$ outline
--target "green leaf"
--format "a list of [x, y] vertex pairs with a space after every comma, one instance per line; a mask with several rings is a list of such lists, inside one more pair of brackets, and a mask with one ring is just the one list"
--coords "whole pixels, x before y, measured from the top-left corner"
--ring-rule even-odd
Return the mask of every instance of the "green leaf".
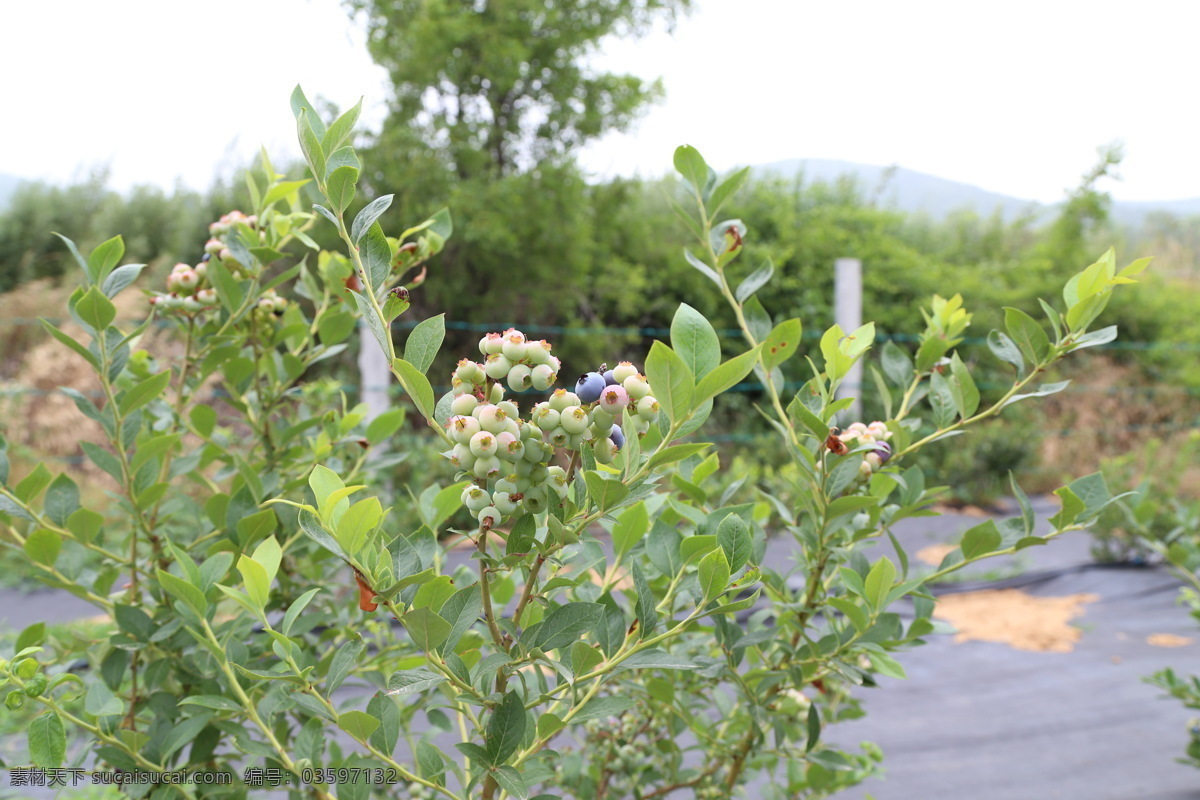
[[297, 132], [302, 151], [314, 175], [320, 179], [326, 172], [326, 155], [322, 149], [319, 138], [320, 134], [314, 131], [314, 127], [319, 124], [323, 129], [323, 123], [320, 123], [319, 115], [309, 108], [301, 108], [297, 120]]
[[675, 150], [673, 161], [675, 169], [690, 183], [698, 194], [705, 188], [708, 179], [709, 169], [704, 159], [696, 148], [689, 145], [682, 145]]
[[369, 291], [378, 294], [379, 290], [387, 281], [391, 272], [392, 256], [392, 250], [381, 227], [376, 223], [369, 228], [364, 241], [360, 244], [360, 248], [363, 266], [370, 284]]
[[119, 263], [125, 252], [125, 246], [122, 239], [119, 235], [104, 242], [93, 249], [88, 258], [88, 270], [95, 283], [103, 283], [115, 266]]
[[965, 419], [973, 415], [979, 407], [980, 399], [980, 393], [969, 371], [956, 352], [951, 358], [951, 373], [955, 380], [953, 387], [955, 403], [961, 417]]
[[673, 423], [683, 420], [693, 409], [694, 378], [687, 365], [675, 351], [660, 341], [655, 341], [646, 360], [645, 373], [662, 410]]
[[748, 563], [752, 548], [751, 536], [747, 526], [740, 516], [730, 512], [720, 523], [717, 530], [717, 540], [727, 559], [730, 571], [735, 573]]
[[619, 477], [597, 471], [592, 470], [585, 473], [584, 476], [589, 495], [600, 511], [606, 511], [616, 507], [629, 495], [629, 490], [621, 481]]
[[758, 359], [762, 344], [753, 349], [734, 357], [723, 363], [703, 378], [695, 388], [692, 403], [697, 404], [722, 393], [739, 383], [750, 373]]
[[156, 574], [159, 582], [163, 589], [173, 596], [182, 601], [197, 615], [203, 617], [209, 605], [202, 592], [195, 586], [183, 579], [171, 573], [158, 569]]
[[335, 211], [340, 214], [350, 205], [356, 195], [356, 186], [359, 176], [359, 170], [353, 166], [343, 165], [334, 169], [327, 179], [327, 196]]
[[140, 382], [132, 387], [123, 394], [118, 402], [118, 406], [122, 418], [126, 417], [135, 410], [144, 406], [161, 395], [169, 383], [171, 376], [170, 370], [165, 370]]
[[1012, 396], [1004, 403], [1003, 408], [1025, 399], [1047, 396], [1063, 391], [1070, 384], [1070, 380], [1043, 384], [1039, 385], [1032, 391]]
[[689, 670], [698, 669], [699, 665], [685, 657], [673, 655], [658, 649], [649, 649], [636, 652], [621, 662], [616, 671], [635, 669], [650, 669], [654, 668], [672, 670]]
[[715, 549], [701, 560], [698, 570], [699, 585], [705, 602], [712, 600], [723, 592], [728, 587], [730, 576], [730, 565], [723, 549]]
[[332, 694], [349, 675], [359, 661], [361, 656], [365, 649], [365, 643], [356, 635], [340, 647], [332, 659], [326, 681], [327, 693]]
[[809, 705], [806, 722], [807, 735], [806, 739], [805, 752], [811, 752], [817, 743], [821, 732], [821, 723], [818, 709], [815, 703]]
[[110, 273], [104, 280], [101, 287], [104, 295], [110, 299], [114, 297], [134, 282], [146, 266], [143, 264], [128, 264], [120, 267]]
[[449, 576], [439, 575], [430, 580], [423, 583], [418, 590], [411, 604], [413, 608], [428, 608], [440, 612], [444, 604], [455, 592], [453, 581]]
[[66, 741], [64, 726], [57, 713], [51, 712], [37, 717], [28, 724], [28, 743], [30, 759], [35, 766], [45, 768], [57, 768], [61, 766], [65, 755]]
[[87, 349], [87, 347], [66, 334], [52, 324], [44, 318], [39, 318], [39, 321], [45, 329], [57, 340], [79, 355], [90, 365], [95, 369], [99, 370], [99, 361], [97, 357]]
[[360, 114], [362, 105], [361, 97], [357, 104], [338, 117], [322, 136], [322, 147], [325, 153], [335, 152], [349, 140]]
[[516, 800], [528, 800], [529, 790], [519, 771], [514, 767], [505, 765], [497, 768], [491, 773], [495, 779], [498, 786]]
[[272, 186], [267, 192], [263, 199], [262, 204], [264, 208], [269, 207], [273, 204], [294, 194], [302, 187], [312, 181], [308, 179], [293, 181], [286, 181], [280, 182]]
[[881, 364], [884, 374], [893, 385], [900, 388], [907, 388], [913, 378], [914, 369], [912, 361], [908, 354], [893, 341], [889, 341], [884, 344], [881, 353]]
[[206, 275], [212, 284], [225, 311], [233, 312], [240, 307], [244, 299], [244, 293], [240, 284], [232, 275], [226, 266], [218, 260], [214, 259], [208, 263]]
[[36, 563], [48, 566], [53, 566], [61, 550], [62, 542], [60, 535], [56, 532], [45, 529], [38, 529], [27, 537], [23, 548], [26, 555]]
[[301, 509], [298, 515], [298, 521], [303, 532], [325, 549], [345, 560], [346, 555], [337, 542], [324, 528], [320, 520], [313, 512]]
[[528, 553], [534, 547], [537, 525], [536, 516], [527, 513], [514, 523], [508, 537], [506, 544], [506, 555], [511, 555], [519, 553]]
[[644, 503], [639, 502], [629, 508], [622, 513], [612, 531], [612, 539], [615, 552], [618, 557], [626, 555], [645, 535], [649, 531], [650, 523], [649, 514]]
[[393, 363], [393, 369], [400, 383], [418, 410], [426, 420], [432, 420], [435, 408], [435, 398], [432, 386], [423, 372], [406, 360], [397, 358]]
[[774, 269], [770, 259], [764, 261], [762, 265], [744, 279], [737, 288], [735, 295], [738, 304], [743, 303], [757, 292], [763, 286], [770, 281], [774, 273]]
[[711, 371], [720, 363], [721, 351], [719, 340], [713, 327], [702, 314], [687, 304], [680, 304], [672, 320], [670, 331], [671, 345], [695, 379], [699, 379]]
[[321, 591], [321, 587], [317, 587], [307, 591], [298, 598], [289, 606], [287, 611], [280, 626], [280, 631], [287, 636], [296, 620], [316, 594]]
[[987, 344], [992, 353], [1001, 360], [1014, 366], [1019, 377], [1024, 375], [1024, 360], [1020, 350], [1007, 335], [996, 330], [991, 330], [987, 337]]
[[[724, 287], [721, 278], [713, 268], [697, 257], [685, 248], [684, 251], [685, 260], [694, 268], [710, 279], [717, 287]], [[675, 203], [673, 203], [675, 209], [685, 220], [693, 230], [697, 237], [702, 237], [701, 232], [696, 228], [693, 220]]]
[[[750, 167], [746, 167], [732, 174], [718, 185], [714, 190], [707, 204], [707, 210], [710, 216], [715, 216], [727, 201], [731, 197], [744, 185], [750, 174]], [[739, 301], [741, 290], [739, 286]]]
[[516, 691], [509, 691], [499, 705], [495, 707], [489, 720], [486, 737], [486, 751], [489, 761], [493, 765], [501, 764], [514, 754], [524, 738], [527, 718], [524, 702]]
[[242, 711], [243, 707], [229, 698], [219, 695], [194, 695], [183, 699], [179, 701], [179, 705], [194, 705], [215, 710], [232, 711]]
[[269, 581], [265, 570], [262, 565], [244, 555], [238, 559], [237, 568], [243, 579], [247, 595], [260, 611], [264, 610], [269, 598]]
[[419, 608], [404, 614], [401, 620], [416, 645], [427, 653], [431, 653], [443, 642], [447, 639], [452, 629], [451, 624], [429, 608]]
[[351, 710], [338, 715], [337, 724], [344, 731], [360, 742], [365, 742], [379, 726], [379, 721], [375, 718], [363, 711], [357, 710]]
[[631, 572], [637, 596], [635, 607], [635, 612], [639, 627], [640, 638], [645, 638], [651, 635], [658, 623], [658, 614], [656, 608], [656, 600], [637, 561], [633, 561], [630, 565]]
[[80, 492], [74, 481], [64, 473], [56, 478], [47, 489], [44, 497], [43, 504], [45, 515], [57, 525], [62, 526], [66, 525], [67, 518], [79, 508]]
[[373, 445], [377, 445], [385, 441], [397, 432], [403, 424], [406, 415], [404, 409], [396, 408], [385, 411], [374, 418], [367, 426], [365, 436], [368, 442]]
[[1005, 326], [1009, 336], [1019, 349], [1027, 361], [1034, 365], [1041, 364], [1049, 354], [1050, 346], [1048, 336], [1042, 328], [1034, 319], [1024, 312], [1008, 306], [1005, 310]]
[[704, 442], [693, 442], [665, 447], [654, 452], [649, 461], [649, 466], [652, 468], [678, 462], [700, 453], [712, 447], [712, 443]]
[[344, 482], [334, 471], [322, 465], [318, 465], [313, 469], [308, 482], [314, 494], [318, 508], [323, 507], [330, 496], [335, 492], [345, 488]]
[[404, 359], [413, 365], [420, 373], [427, 373], [441, 347], [445, 334], [444, 314], [440, 314], [423, 321], [416, 326], [409, 335], [404, 348]]
[[351, 291], [360, 313], [374, 336], [382, 351], [386, 354], [390, 354], [389, 347], [391, 341], [389, 329], [375, 310], [368, 298], [357, 292]]
[[301, 87], [297, 84], [290, 97], [290, 106], [295, 117], [299, 118], [302, 112], [306, 112], [309, 124], [318, 137], [323, 137], [326, 132], [324, 124], [319, 115], [315, 113], [315, 108], [312, 103], [308, 101]]
[[595, 719], [600, 719], [619, 716], [633, 707], [636, 703], [633, 699], [623, 696], [612, 696], [608, 697], [597, 697], [588, 702], [583, 708], [572, 717], [572, 722], [577, 723]]
[[74, 310], [81, 319], [95, 330], [100, 331], [106, 328], [115, 319], [116, 311], [115, 306], [97, 287], [93, 286], [77, 301]]
[[942, 373], [935, 372], [930, 375], [930, 385], [929, 398], [935, 424], [938, 429], [943, 429], [949, 426], [955, 419], [956, 411], [953, 392], [949, 382]]
[[121, 714], [124, 709], [122, 701], [101, 681], [95, 681], [88, 688], [84, 701], [84, 709], [90, 716], [107, 716]]
[[979, 558], [986, 554], [994, 551], [1001, 545], [1002, 535], [993, 520], [989, 520], [984, 523], [971, 528], [962, 534], [961, 547], [964, 558], [969, 561]]
[[800, 342], [802, 334], [802, 324], [799, 319], [793, 318], [784, 321], [775, 326], [762, 345], [762, 351], [763, 361], [767, 369], [771, 370], [787, 361], [796, 351]]
[[357, 245], [363, 237], [390, 206], [394, 196], [389, 194], [380, 197], [367, 204], [356, 216], [351, 227], [351, 239]]
[[573, 602], [555, 608], [546, 616], [537, 632], [533, 646], [546, 650], [551, 650], [569, 646], [597, 625], [604, 615], [604, 606], [598, 603]]
[[871, 568], [864, 582], [865, 599], [877, 610], [881, 611], [885, 607], [887, 598], [891, 591], [896, 573], [895, 567], [887, 557], [881, 557]]

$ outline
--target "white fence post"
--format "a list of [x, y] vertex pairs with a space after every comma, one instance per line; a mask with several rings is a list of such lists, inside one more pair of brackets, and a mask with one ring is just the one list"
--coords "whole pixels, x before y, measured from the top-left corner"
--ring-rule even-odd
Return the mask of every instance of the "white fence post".
[[358, 364], [360, 371], [360, 400], [368, 406], [367, 417], [368, 422], [389, 409], [390, 405], [389, 388], [391, 377], [390, 365], [387, 357], [364, 322], [359, 324], [360, 339], [360, 348], [358, 356]]
[[[855, 258], [838, 258], [835, 263], [835, 322], [847, 335], [862, 326], [862, 265], [860, 260]], [[844, 418], [854, 421], [859, 419], [861, 412], [861, 401], [863, 378], [861, 361], [855, 364], [840, 386], [837, 393], [837, 397], [853, 396], [856, 400], [844, 414]]]

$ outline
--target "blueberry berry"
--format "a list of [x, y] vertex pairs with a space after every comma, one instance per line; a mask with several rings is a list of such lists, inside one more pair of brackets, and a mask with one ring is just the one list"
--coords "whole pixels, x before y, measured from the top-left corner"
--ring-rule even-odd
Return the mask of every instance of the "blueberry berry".
[[607, 384], [603, 375], [597, 372], [589, 372], [579, 378], [575, 388], [575, 393], [582, 404], [589, 404], [597, 401]]

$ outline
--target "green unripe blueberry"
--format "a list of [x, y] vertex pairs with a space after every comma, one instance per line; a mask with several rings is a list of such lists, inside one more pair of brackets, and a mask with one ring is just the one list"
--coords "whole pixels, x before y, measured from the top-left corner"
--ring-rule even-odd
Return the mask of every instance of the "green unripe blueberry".
[[500, 523], [502, 516], [498, 509], [492, 505], [479, 510], [476, 515], [481, 525], [489, 527], [495, 527]]
[[547, 444], [540, 440], [527, 439], [525, 442], [526, 447], [523, 460], [530, 463], [542, 463], [552, 455], [552, 451]]
[[492, 500], [495, 507], [502, 515], [510, 515], [517, 510], [519, 501], [512, 500], [510, 494], [506, 492], [495, 492], [492, 496]]
[[517, 492], [522, 494], [529, 491], [530, 489], [534, 488], [534, 484], [529, 477], [518, 477], [515, 483], [516, 483]]
[[475, 412], [475, 416], [478, 420], [482, 430], [495, 434], [503, 432], [508, 416], [497, 405], [487, 404], [477, 408]]
[[560, 419], [560, 426], [570, 435], [581, 434], [585, 431], [588, 425], [588, 414], [584, 409], [579, 406], [573, 406], [565, 409], [561, 412]]
[[497, 380], [504, 378], [512, 367], [514, 363], [503, 354], [496, 354], [488, 357], [484, 369], [487, 377]]
[[557, 448], [563, 448], [568, 446], [570, 438], [570, 434], [560, 426], [549, 432], [549, 442], [552, 447]]
[[507, 384], [512, 391], [520, 393], [525, 391], [532, 387], [532, 371], [529, 366], [522, 364], [516, 364], [507, 372]]
[[622, 361], [612, 370], [615, 381], [623, 385], [625, 380], [639, 374], [637, 369], [634, 365], [627, 361]]
[[499, 333], [487, 333], [479, 342], [480, 353], [486, 356], [501, 353], [503, 342], [503, 336]]
[[514, 363], [522, 361], [526, 356], [527, 348], [526, 343], [526, 339], [523, 333], [514, 329], [510, 329], [503, 334], [501, 352]]
[[541, 487], [534, 487], [524, 493], [523, 503], [527, 511], [534, 513], [539, 513], [548, 509], [548, 500], [545, 489]]
[[448, 421], [447, 426], [452, 440], [460, 444], [468, 444], [474, 435], [480, 432], [482, 428], [478, 419], [474, 416], [461, 415], [453, 417]]
[[43, 694], [47, 686], [47, 679], [44, 673], [39, 673], [32, 678], [25, 684], [24, 691], [28, 697], [37, 697]]
[[[515, 462], [513, 467], [515, 475], [519, 477], [528, 477], [532, 470], [535, 462], [522, 457], [521, 459]], [[523, 455], [528, 455], [528, 449], [527, 449]]]
[[621, 383], [632, 400], [639, 400], [649, 394], [651, 389], [646, 379], [643, 375], [638, 374], [627, 378]]
[[479, 368], [476, 363], [468, 359], [463, 359], [458, 362], [454, 373], [454, 377], [466, 383], [477, 383], [478, 373]]
[[491, 390], [489, 397], [491, 403], [497, 404], [503, 401], [505, 392], [503, 386], [499, 383], [494, 383]]
[[552, 395], [548, 402], [550, 408], [560, 412], [570, 407], [576, 406], [580, 405], [579, 397], [573, 392], [563, 389], [558, 389]]
[[560, 417], [560, 412], [552, 408], [546, 403], [541, 403], [534, 407], [533, 417], [534, 423], [539, 427], [545, 430], [553, 429], [559, 425]]
[[548, 479], [549, 475], [549, 468], [544, 464], [535, 464], [532, 469], [529, 476], [530, 480], [536, 485], [540, 485]]
[[585, 442], [587, 441], [586, 432], [583, 433], [573, 434], [569, 437], [567, 448], [573, 450], [580, 450]]
[[25, 700], [25, 695], [19, 692], [13, 691], [8, 694], [5, 700], [5, 704], [8, 709], [13, 711], [18, 710], [23, 707]]
[[501, 478], [495, 482], [495, 491], [510, 493], [516, 493], [518, 490], [515, 481], [516, 475], [508, 475]]
[[533, 388], [538, 391], [547, 391], [553, 385], [557, 378], [557, 375], [551, 365], [547, 364], [539, 364], [534, 366], [531, 372], [531, 383]]
[[619, 418], [619, 412], [616, 416], [598, 405], [590, 413], [590, 417], [592, 425], [602, 432], [606, 432]]
[[485, 490], [476, 485], [468, 485], [462, 492], [461, 499], [464, 505], [473, 513], [475, 513], [491, 504], [489, 495]]
[[660, 410], [660, 406], [657, 400], [652, 396], [648, 395], [637, 401], [636, 409], [636, 413], [638, 417], [649, 422], [655, 421], [658, 417]]
[[551, 346], [546, 340], [526, 341], [526, 360], [532, 365], [549, 365], [551, 357]]
[[611, 439], [605, 438], [596, 441], [593, 447], [594, 455], [597, 462], [601, 464], [610, 464], [614, 459], [617, 452], [617, 447]]
[[480, 431], [471, 438], [470, 443], [470, 449], [473, 455], [479, 457], [492, 456], [497, 452], [498, 446], [496, 435], [486, 431]]
[[501, 473], [502, 465], [499, 459], [494, 455], [476, 459], [471, 472], [478, 478], [485, 479], [494, 477]]
[[456, 396], [451, 404], [451, 413], [460, 416], [469, 416], [478, 405], [478, 399], [472, 394], [467, 393]]
[[31, 658], [25, 658], [15, 664], [14, 672], [21, 680], [30, 680], [39, 671], [39, 665], [37, 661]]
[[519, 408], [515, 402], [505, 400], [496, 404], [498, 409], [504, 412], [510, 419], [520, 421], [520, 413]]

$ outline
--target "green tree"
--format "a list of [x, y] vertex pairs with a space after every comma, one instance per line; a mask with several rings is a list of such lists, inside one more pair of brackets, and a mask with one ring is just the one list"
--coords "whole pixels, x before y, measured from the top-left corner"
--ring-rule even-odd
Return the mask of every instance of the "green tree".
[[591, 70], [586, 64], [606, 36], [640, 37], [660, 18], [671, 22], [691, 5], [691, 0], [578, 0], [550, 3], [537, 0], [349, 0], [349, 6], [365, 18], [372, 58], [389, 72], [394, 89], [387, 129], [395, 135], [386, 144], [433, 149], [460, 179], [521, 171], [549, 158], [568, 155], [576, 148], [610, 130], [623, 130], [661, 89], [660, 84], [629, 75]]

